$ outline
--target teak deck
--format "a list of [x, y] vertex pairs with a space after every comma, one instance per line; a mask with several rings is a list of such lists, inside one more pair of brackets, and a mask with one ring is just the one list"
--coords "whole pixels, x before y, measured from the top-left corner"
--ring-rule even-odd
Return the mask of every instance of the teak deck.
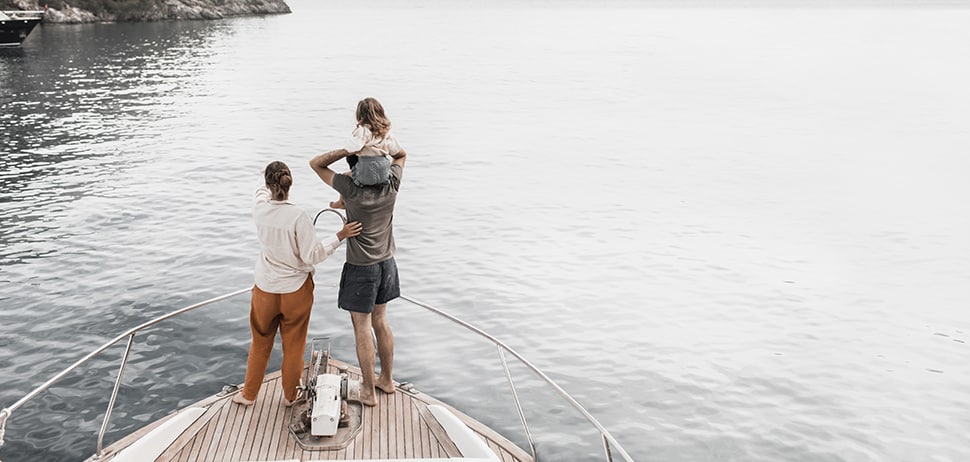
[[[429, 404], [444, 405], [485, 441], [502, 462], [532, 462], [532, 456], [488, 427], [458, 411], [418, 391], [402, 389], [391, 395], [378, 392], [378, 406], [363, 408], [361, 430], [346, 447], [334, 450], [304, 450], [288, 430], [294, 408], [284, 408], [280, 382], [280, 373], [275, 373], [267, 376], [253, 406], [246, 407], [230, 402], [234, 393], [208, 398], [188, 407], [203, 407], [207, 410], [155, 460], [181, 462], [202, 461], [350, 460], [361, 459], [445, 458], [462, 456], [428, 408]], [[107, 455], [97, 462], [110, 461], [114, 455], [170, 417], [152, 423], [106, 448]], [[351, 378], [360, 380], [360, 370], [331, 358], [328, 368], [329, 373], [337, 373], [338, 367], [345, 366]], [[87, 461], [96, 461], [93, 456]]]

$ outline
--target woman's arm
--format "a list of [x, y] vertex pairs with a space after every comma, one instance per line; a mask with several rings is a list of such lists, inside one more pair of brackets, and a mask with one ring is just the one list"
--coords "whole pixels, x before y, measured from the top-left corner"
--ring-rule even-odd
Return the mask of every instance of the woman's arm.
[[258, 205], [261, 203], [268, 202], [272, 196], [271, 192], [265, 184], [265, 180], [261, 178], [256, 190], [254, 194], [254, 206]]
[[296, 237], [298, 250], [301, 258], [304, 262], [315, 265], [323, 261], [334, 253], [344, 239], [356, 236], [360, 234], [362, 226], [358, 221], [347, 223], [336, 233], [336, 238], [324, 243], [317, 239], [314, 227], [308, 216], [304, 214], [297, 222], [296, 227]]

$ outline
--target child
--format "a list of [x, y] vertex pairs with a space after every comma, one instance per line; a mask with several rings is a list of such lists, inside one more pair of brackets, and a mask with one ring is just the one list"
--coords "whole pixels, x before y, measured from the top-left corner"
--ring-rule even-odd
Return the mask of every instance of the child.
[[[375, 98], [365, 98], [359, 102], [356, 111], [357, 126], [353, 132], [344, 149], [351, 154], [346, 158], [351, 168], [350, 174], [356, 185], [360, 187], [385, 184], [389, 181], [391, 160], [400, 153], [401, 147], [397, 140], [389, 132], [391, 124], [384, 112], [382, 105]], [[344, 208], [343, 198], [341, 197], [336, 201], [330, 204], [332, 208]]]

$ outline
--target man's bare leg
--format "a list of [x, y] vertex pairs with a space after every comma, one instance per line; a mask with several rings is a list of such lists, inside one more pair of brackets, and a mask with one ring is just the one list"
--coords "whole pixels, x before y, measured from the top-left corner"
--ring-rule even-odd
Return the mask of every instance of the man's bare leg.
[[372, 323], [371, 321], [372, 315], [368, 313], [351, 312], [355, 338], [356, 350], [361, 371], [362, 379], [362, 383], [360, 393], [360, 399], [361, 403], [367, 406], [375, 406], [377, 403], [375, 393], [375, 379], [374, 375], [375, 365], [375, 356], [373, 340], [371, 333]]
[[392, 377], [394, 340], [392, 332], [386, 318], [386, 304], [375, 305], [371, 321], [376, 339], [377, 343], [377, 352], [380, 359], [381, 367], [381, 373], [376, 381], [375, 386], [384, 392], [390, 394], [395, 392], [395, 389]]

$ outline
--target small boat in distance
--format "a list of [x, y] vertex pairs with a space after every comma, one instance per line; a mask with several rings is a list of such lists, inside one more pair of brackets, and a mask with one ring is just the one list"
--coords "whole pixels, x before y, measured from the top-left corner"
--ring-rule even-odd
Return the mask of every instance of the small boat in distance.
[[7, 11], [0, 11], [0, 46], [20, 46], [37, 24], [44, 20], [45, 11], [31, 11], [9, 10]]

